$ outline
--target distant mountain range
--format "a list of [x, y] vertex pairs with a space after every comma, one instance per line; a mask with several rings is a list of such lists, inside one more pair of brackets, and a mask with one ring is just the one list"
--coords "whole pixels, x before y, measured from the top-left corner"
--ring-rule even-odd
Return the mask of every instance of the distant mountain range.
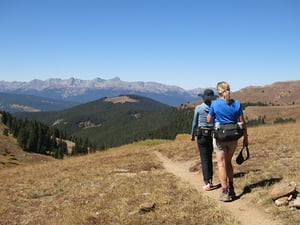
[[28, 82], [20, 82], [16, 81], [12, 82], [0, 81], [0, 92], [6, 93], [28, 95], [48, 98], [70, 102], [85, 103], [105, 97], [110, 97], [114, 96], [131, 94], [138, 95], [150, 98], [171, 106], [179, 106], [182, 104], [199, 99], [197, 95], [203, 91], [203, 88], [200, 88], [187, 91], [177, 86], [172, 86], [154, 82], [125, 82], [116, 77], [116, 78], [106, 80], [99, 78], [91, 80], [84, 80], [72, 78], [66, 79], [65, 80], [56, 78], [45, 80], [40, 80], [36, 79]]
[[[201, 99], [198, 94], [203, 92], [205, 88], [199, 88], [190, 90], [186, 90], [177, 86], [172, 86], [154, 82], [127, 82], [116, 78], [105, 80], [100, 78], [96, 78], [92, 80], [84, 80], [72, 78], [64, 79], [53, 78], [44, 81], [36, 79], [28, 82], [22, 82], [16, 81], [12, 82], [0, 81], [0, 110], [5, 111], [14, 112], [55, 111], [65, 109], [77, 105], [97, 100], [102, 98], [123, 95], [135, 95], [147, 97], [167, 105], [176, 107], [188, 105], [194, 106], [199, 103]], [[249, 86], [232, 93], [232, 97], [237, 99], [244, 103], [250, 102], [255, 103], [259, 102], [268, 105], [296, 105], [300, 104], [300, 80], [294, 81], [278, 82], [264, 86]]]

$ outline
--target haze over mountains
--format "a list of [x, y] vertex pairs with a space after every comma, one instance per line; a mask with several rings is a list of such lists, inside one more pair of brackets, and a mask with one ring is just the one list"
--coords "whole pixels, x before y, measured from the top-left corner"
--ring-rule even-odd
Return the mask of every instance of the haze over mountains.
[[[28, 82], [24, 82], [16, 81], [12, 82], [0, 81], [0, 110], [11, 112], [25, 112], [62, 110], [73, 106], [92, 101], [105, 97], [112, 97], [122, 95], [128, 95], [132, 94], [147, 97], [165, 104], [176, 107], [190, 103], [197, 104], [200, 99], [198, 94], [203, 92], [204, 88], [209, 88], [204, 86], [190, 90], [186, 90], [177, 86], [172, 86], [154, 82], [144, 82], [140, 81], [134, 82], [129, 82], [123, 81], [116, 77], [116, 78], [105, 80], [100, 78], [96, 78], [92, 80], [84, 80], [72, 78], [66, 79], [52, 78], [44, 81], [36, 79]], [[277, 82], [264, 86], [249, 86], [232, 93], [232, 97], [236, 98], [242, 102], [260, 102], [266, 105], [295, 105], [300, 104], [300, 80], [294, 81]]]
[[171, 106], [179, 106], [184, 103], [198, 99], [197, 94], [204, 90], [202, 88], [190, 90], [188, 91], [176, 86], [172, 86], [154, 82], [143, 82], [139, 81], [135, 82], [129, 82], [123, 81], [116, 77], [116, 78], [105, 80], [100, 78], [96, 78], [92, 80], [84, 80], [72, 78], [66, 79], [65, 80], [56, 78], [49, 79], [44, 81], [36, 79], [29, 82], [17, 82], [19, 81], [12, 82], [0, 81], [0, 92], [8, 93], [32, 95], [74, 102], [83, 103], [95, 100], [104, 97], [109, 97], [127, 94], [133, 94], [148, 97]]

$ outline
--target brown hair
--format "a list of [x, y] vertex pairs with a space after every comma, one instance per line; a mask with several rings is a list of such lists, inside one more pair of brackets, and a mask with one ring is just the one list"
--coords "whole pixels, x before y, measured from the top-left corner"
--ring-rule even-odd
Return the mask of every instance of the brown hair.
[[230, 91], [230, 87], [228, 83], [224, 81], [217, 83], [217, 91], [220, 97], [223, 98], [228, 104], [231, 100]]

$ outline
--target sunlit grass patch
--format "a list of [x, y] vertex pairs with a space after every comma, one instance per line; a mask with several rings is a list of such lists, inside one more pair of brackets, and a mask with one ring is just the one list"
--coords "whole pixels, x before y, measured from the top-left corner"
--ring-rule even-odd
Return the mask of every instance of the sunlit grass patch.
[[[165, 156], [177, 161], [199, 160], [199, 153], [197, 147], [197, 143], [190, 140], [187, 135], [173, 141], [157, 140], [147, 140], [130, 144], [89, 155], [24, 166], [20, 166], [0, 170], [0, 218], [1, 224], [41, 224], [45, 225], [60, 224], [64, 225], [117, 224], [219, 224], [234, 225], [238, 223], [225, 209], [217, 205], [209, 198], [193, 189], [174, 175], [165, 172], [163, 166], [154, 153], [154, 151], [159, 151]], [[300, 168], [299, 145], [300, 132], [297, 125], [290, 124], [286, 125], [266, 126], [249, 128], [249, 137], [250, 159], [240, 166], [233, 161], [235, 175], [234, 180], [237, 195], [242, 194], [241, 198], [246, 198], [266, 212], [282, 219], [288, 224], [294, 225], [299, 224], [299, 212], [282, 207], [275, 207], [268, 193], [276, 183], [283, 182], [299, 181]], [[140, 211], [140, 206], [148, 202], [154, 203], [155, 207], [147, 212]], [[214, 172], [217, 176], [217, 167]]]
[[166, 143], [167, 141], [167, 143], [171, 142], [170, 140], [156, 139], [146, 139], [146, 140], [135, 143], [137, 144], [147, 146], [149, 147], [157, 145], [164, 143]]
[[[174, 175], [165, 172], [161, 164], [153, 153], [153, 149], [139, 144], [132, 144], [113, 149], [108, 151], [100, 152], [90, 155], [51, 162], [44, 164], [39, 164], [0, 171], [1, 182], [0, 198], [4, 200], [0, 202], [0, 220], [2, 224], [41, 224], [45, 225], [60, 224], [84, 225], [93, 224], [224, 224], [237, 224], [233, 218], [221, 208], [217, 207], [206, 197], [200, 194]], [[152, 201], [156, 206], [148, 212], [141, 212], [140, 205]]]
[[239, 192], [240, 193], [245, 191], [245, 193], [242, 197], [250, 198], [253, 203], [262, 207], [262, 209], [274, 216], [281, 218], [287, 221], [286, 224], [300, 224], [300, 216], [299, 211], [291, 210], [287, 207], [282, 207], [279, 209], [274, 204], [270, 197], [270, 192], [275, 184], [282, 182], [289, 183], [293, 181], [296, 182], [300, 182], [300, 154], [299, 150], [300, 140], [299, 141], [300, 134], [299, 125], [296, 124], [272, 125], [248, 128], [249, 138], [250, 159], [240, 166], [234, 163], [234, 171], [236, 175], [243, 174], [234, 178], [235, 185]]

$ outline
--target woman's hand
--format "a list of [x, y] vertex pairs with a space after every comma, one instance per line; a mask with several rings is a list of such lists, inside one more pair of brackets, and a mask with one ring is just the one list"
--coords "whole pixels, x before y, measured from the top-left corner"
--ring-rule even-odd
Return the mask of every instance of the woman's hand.
[[248, 146], [248, 135], [246, 134], [244, 134], [243, 142], [243, 146]]

